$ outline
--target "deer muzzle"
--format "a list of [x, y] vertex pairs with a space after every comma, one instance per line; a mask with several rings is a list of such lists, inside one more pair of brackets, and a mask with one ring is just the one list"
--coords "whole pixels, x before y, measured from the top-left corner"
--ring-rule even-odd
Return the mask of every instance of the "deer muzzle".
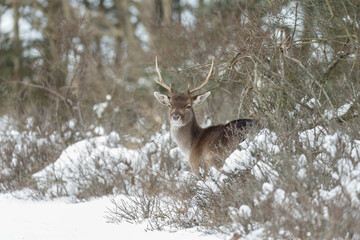
[[176, 113], [172, 115], [172, 119], [173, 121], [177, 121], [181, 119], [181, 115], [180, 114], [176, 114]]

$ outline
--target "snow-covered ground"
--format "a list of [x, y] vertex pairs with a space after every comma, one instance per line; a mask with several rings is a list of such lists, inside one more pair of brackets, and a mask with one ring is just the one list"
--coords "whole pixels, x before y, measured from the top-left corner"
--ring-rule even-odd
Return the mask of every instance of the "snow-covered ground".
[[[111, 171], [121, 173], [125, 180], [130, 170], [134, 175], [152, 161], [151, 167], [155, 172], [159, 170], [158, 164], [151, 159], [160, 159], [159, 152], [168, 152], [170, 158], [178, 159], [179, 150], [169, 143], [170, 133], [162, 128], [162, 132], [155, 134], [152, 139], [141, 148], [136, 150], [130, 150], [119, 143], [120, 137], [117, 133], [103, 134], [76, 142], [63, 151], [58, 160], [33, 175], [39, 189], [44, 189], [42, 201], [30, 200], [33, 192], [29, 189], [11, 193], [0, 194], [0, 239], [13, 240], [24, 239], [28, 240], [55, 239], [118, 239], [126, 236], [136, 239], [216, 239], [232, 238], [231, 236], [218, 234], [206, 235], [199, 229], [191, 228], [174, 232], [166, 231], [147, 231], [149, 222], [146, 218], [139, 224], [129, 223], [124, 220], [116, 224], [108, 222], [109, 211], [114, 207], [111, 198], [122, 199], [130, 198], [114, 188], [111, 196], [80, 202], [78, 197], [82, 189], [89, 189], [95, 180], [99, 182], [103, 181], [111, 185], [112, 178]], [[267, 129], [263, 129], [239, 145], [240, 149], [233, 152], [225, 162], [223, 171], [211, 170], [206, 182], [197, 182], [200, 191], [194, 195], [194, 199], [209, 190], [214, 193], [220, 192], [219, 185], [225, 185], [228, 177], [225, 173], [235, 173], [246, 168], [251, 169], [251, 174], [264, 184], [253, 200], [253, 205], [244, 205], [229, 208], [231, 218], [250, 219], [254, 211], [253, 206], [259, 206], [271, 198], [274, 206], [281, 206], [287, 209], [295, 207], [302, 209], [297, 200], [298, 192], [287, 192], [279, 187], [279, 177], [282, 173], [277, 171], [276, 164], [272, 159], [283, 151], [284, 147], [276, 133]], [[320, 186], [315, 205], [327, 212], [328, 208], [316, 204], [323, 202], [339, 207], [349, 206], [355, 209], [360, 207], [360, 141], [339, 130], [331, 131], [321, 126], [315, 127], [298, 133], [293, 142], [306, 152], [318, 153], [311, 166], [327, 173], [329, 180], [335, 186]], [[24, 148], [23, 144], [33, 141], [40, 147], [46, 139], [38, 138], [35, 132], [20, 132], [8, 128], [10, 120], [6, 117], [0, 117], [0, 132], [4, 133], [0, 138], [14, 138], [18, 151]], [[298, 180], [306, 183], [308, 164], [307, 156], [294, 148], [294, 154], [288, 159], [296, 170]], [[251, 229], [246, 236], [242, 230], [234, 233], [241, 235], [240, 240], [251, 239], [262, 239], [265, 227], [260, 225]], [[184, 217], [192, 216], [191, 211], [198, 208], [195, 200]], [[182, 170], [180, 177], [186, 179], [191, 173]], [[0, 169], [0, 175], [9, 172], [5, 169]], [[74, 128], [75, 123], [71, 122], [68, 128]], [[25, 142], [21, 136], [29, 136]], [[301, 213], [294, 217], [302, 218]], [[132, 185], [125, 181], [125, 185]], [[12, 162], [17, 162], [15, 157]]]
[[108, 240], [129, 238], [134, 239], [205, 239], [210, 240], [223, 238], [219, 235], [205, 235], [199, 232], [195, 229], [182, 230], [175, 232], [145, 231], [146, 227], [146, 223], [140, 224], [132, 224], [125, 222], [118, 224], [108, 223], [106, 219], [107, 208], [111, 208], [111, 201], [106, 197], [102, 198], [80, 203], [68, 203], [68, 199], [60, 199], [53, 201], [42, 201], [20, 200], [8, 194], [0, 195], [0, 240], [18, 240], [22, 239], [27, 240], [93, 240], [104, 239]]
[[[121, 157], [126, 161], [132, 161], [133, 164], [138, 160], [144, 157], [141, 153], [152, 149], [154, 144], [146, 144], [140, 151], [126, 149], [122, 146], [115, 143], [119, 137], [115, 132], [111, 134], [80, 141], [66, 148], [56, 162], [33, 176], [39, 180], [46, 177], [47, 172], [53, 172], [55, 176], [61, 173], [63, 178], [69, 182], [65, 187], [70, 197], [56, 198], [52, 200], [48, 199], [40, 201], [32, 200], [29, 196], [32, 192], [28, 189], [10, 193], [0, 194], [0, 240], [62, 240], [66, 239], [77, 240], [106, 239], [106, 240], [127, 238], [140, 239], [222, 239], [222, 235], [206, 235], [195, 228], [173, 232], [165, 231], [148, 231], [147, 223], [135, 224], [124, 221], [120, 223], [110, 223], [106, 217], [113, 206], [111, 199], [127, 198], [123, 195], [103, 197], [83, 202], [75, 203], [74, 198], [75, 190], [77, 186], [71, 183], [72, 178], [79, 174], [77, 167], [86, 165], [89, 169], [93, 168], [93, 160], [102, 155], [104, 161], [112, 162]], [[21, 133], [8, 127], [10, 121], [7, 116], [1, 116], [0, 121], [0, 139], [14, 138], [19, 146], [24, 144], [24, 140], [18, 136], [31, 135], [27, 140], [42, 144], [35, 137], [36, 133], [26, 131]], [[155, 136], [158, 142], [169, 138], [169, 134]], [[139, 163], [133, 168], [143, 165]], [[5, 175], [6, 171], [0, 172]], [[123, 167], [120, 163], [118, 167]]]

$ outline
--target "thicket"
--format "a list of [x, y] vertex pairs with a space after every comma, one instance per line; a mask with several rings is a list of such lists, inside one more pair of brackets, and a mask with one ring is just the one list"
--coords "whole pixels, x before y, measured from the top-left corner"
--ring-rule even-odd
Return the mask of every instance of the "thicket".
[[[45, 1], [28, 4], [15, 1], [1, 5], [2, 9], [13, 8], [15, 23], [24, 18], [44, 37], [37, 39], [22, 39], [15, 24], [13, 33], [1, 34], [0, 73], [1, 113], [16, 121], [4, 131], [1, 138], [0, 191], [12, 191], [27, 187], [35, 198], [69, 196], [79, 200], [109, 194], [124, 194], [129, 197], [120, 200], [116, 199], [108, 217], [112, 221], [148, 222], [150, 229], [174, 229], [196, 227], [206, 232], [221, 232], [232, 235], [235, 239], [260, 229], [264, 238], [287, 239], [359, 239], [359, 173], [359, 122], [360, 63], [359, 59], [360, 5], [357, 1], [328, 0], [324, 1], [198, 1], [198, 5], [185, 5], [180, 1], [108, 1], [90, 2], [85, 1]], [[215, 59], [214, 73], [210, 81], [211, 97], [196, 112], [200, 122], [210, 121], [214, 124], [240, 118], [257, 118], [264, 128], [261, 133], [251, 132], [237, 159], [248, 159], [237, 164], [235, 168], [219, 171], [212, 170], [207, 182], [199, 182], [191, 173], [169, 138], [158, 141], [167, 131], [161, 128], [167, 117], [166, 110], [157, 105], [152, 92], [161, 90], [154, 82], [157, 76], [153, 66], [156, 55], [164, 80], [180, 91], [185, 90], [188, 84], [195, 86], [206, 77], [211, 59]], [[52, 164], [67, 146], [84, 139], [104, 135], [113, 131], [119, 135], [103, 145], [112, 148], [125, 146], [139, 153], [133, 166], [130, 158], [119, 154], [111, 158], [103, 152], [91, 157], [91, 165], [75, 165], [69, 169], [75, 173], [71, 180], [52, 170], [38, 178], [32, 174]]]

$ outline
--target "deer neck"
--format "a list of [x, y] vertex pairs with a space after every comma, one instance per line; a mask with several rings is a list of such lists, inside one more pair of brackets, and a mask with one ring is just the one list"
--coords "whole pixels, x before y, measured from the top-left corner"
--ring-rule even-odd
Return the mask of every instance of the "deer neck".
[[171, 133], [179, 147], [182, 153], [187, 157], [189, 157], [191, 148], [193, 143], [194, 143], [196, 137], [198, 136], [202, 129], [197, 123], [197, 122], [194, 115], [194, 119], [187, 124], [183, 126], [175, 126], [171, 125]]

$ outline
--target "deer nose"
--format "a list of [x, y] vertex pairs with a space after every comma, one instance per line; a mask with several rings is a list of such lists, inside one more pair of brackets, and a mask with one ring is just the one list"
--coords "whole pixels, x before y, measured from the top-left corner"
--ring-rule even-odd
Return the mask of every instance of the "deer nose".
[[176, 121], [180, 119], [180, 115], [174, 114], [172, 118], [173, 118], [174, 121]]

